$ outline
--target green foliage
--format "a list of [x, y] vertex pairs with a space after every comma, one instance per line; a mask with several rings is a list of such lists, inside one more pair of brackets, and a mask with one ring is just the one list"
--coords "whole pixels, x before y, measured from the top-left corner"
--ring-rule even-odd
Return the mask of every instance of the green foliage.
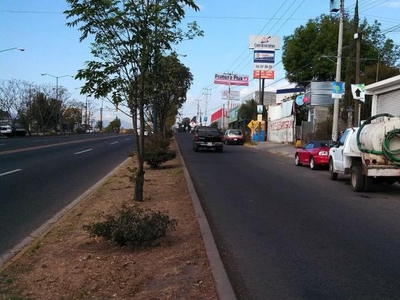
[[104, 128], [105, 132], [111, 133], [111, 132], [115, 133], [119, 133], [120, 131], [121, 125], [121, 121], [120, 119], [116, 117], [114, 120], [109, 123], [107, 127]]
[[157, 240], [165, 235], [168, 229], [174, 230], [177, 225], [177, 221], [169, 218], [167, 214], [160, 212], [155, 212], [148, 209], [146, 210], [133, 206], [124, 205], [117, 213], [116, 215], [109, 215], [105, 216], [105, 221], [84, 225], [82, 229], [89, 231], [91, 236], [99, 236], [120, 246], [149, 246], [154, 245]]
[[[94, 59], [88, 62], [85, 68], [78, 71], [76, 78], [85, 81], [80, 93], [90, 94], [95, 98], [110, 97], [114, 105], [124, 104], [128, 107], [134, 121], [134, 129], [145, 127], [145, 112], [156, 110], [153, 119], [159, 118], [154, 124], [155, 133], [159, 128], [159, 120], [167, 122], [158, 115], [156, 103], [152, 103], [157, 93], [165, 92], [161, 97], [171, 96], [167, 99], [172, 101], [172, 110], [177, 114], [178, 109], [181, 105], [181, 94], [187, 95], [181, 89], [172, 94], [169, 86], [158, 87], [160, 82], [173, 83], [165, 78], [157, 79], [158, 70], [163, 70], [163, 75], [168, 71], [164, 68], [171, 65], [169, 58], [162, 67], [163, 60], [159, 57], [173, 53], [175, 46], [183, 41], [192, 39], [203, 34], [196, 22], [188, 23], [186, 30], [182, 23], [185, 19], [186, 12], [190, 9], [198, 11], [198, 7], [193, 0], [172, 1], [168, 0], [153, 0], [139, 1], [129, 0], [121, 1], [113, 0], [107, 1], [87, 0], [66, 0], [70, 8], [64, 12], [68, 20], [67, 26], [76, 27], [81, 31], [80, 41], [84, 40], [91, 36], [94, 40], [91, 50]], [[141, 202], [143, 198], [144, 164], [142, 150], [143, 136], [136, 140], [138, 151], [138, 174], [135, 187], [135, 199]], [[180, 75], [177, 69], [185, 69], [187, 76], [189, 70], [179, 63], [175, 57], [172, 62], [175, 76]], [[191, 82], [190, 76], [179, 82], [184, 86]], [[170, 115], [171, 109], [166, 115]]]
[[244, 120], [256, 120], [257, 118], [257, 108], [258, 102], [253, 99], [251, 99], [242, 104], [239, 109], [238, 112], [239, 119]]
[[[284, 44], [282, 56], [282, 60], [286, 73], [286, 77], [290, 82], [297, 83], [302, 83], [312, 81], [334, 81], [336, 70], [338, 33], [339, 27], [338, 17], [334, 15], [322, 15], [319, 17], [308, 21], [306, 25], [298, 27], [292, 35], [284, 37]], [[347, 14], [343, 21], [344, 31], [343, 29], [342, 67], [341, 74], [348, 74], [348, 62], [355, 62], [355, 45], [356, 41], [353, 35], [356, 27], [362, 35], [361, 48], [361, 73], [365, 74], [368, 66], [376, 66], [372, 70], [375, 76], [375, 71], [379, 56], [380, 64], [396, 67], [395, 64], [399, 57], [398, 46], [395, 45], [391, 39], [387, 39], [380, 29], [380, 25], [377, 21], [373, 25], [368, 24], [366, 20], [359, 24], [357, 19], [352, 20]], [[354, 76], [355, 70], [351, 70], [351, 74]], [[365, 82], [366, 85], [373, 82]]]
[[79, 127], [75, 129], [75, 133], [81, 134], [86, 132], [85, 128], [81, 127]]
[[175, 158], [176, 156], [176, 152], [169, 149], [170, 138], [165, 138], [156, 135], [152, 135], [146, 139], [145, 144], [145, 149], [144, 160], [151, 168], [155, 169], [160, 167], [164, 163]]
[[156, 132], [160, 131], [163, 132], [174, 124], [176, 115], [178, 114], [178, 111], [186, 100], [186, 95], [193, 81], [193, 76], [189, 69], [180, 62], [176, 53], [172, 53], [171, 55], [165, 56], [160, 56], [157, 58], [158, 62], [156, 66], [152, 70], [150, 75], [154, 77], [154, 81], [157, 82], [156, 94], [153, 98], [153, 107], [156, 107], [157, 120], [157, 124], [154, 124], [154, 131]]

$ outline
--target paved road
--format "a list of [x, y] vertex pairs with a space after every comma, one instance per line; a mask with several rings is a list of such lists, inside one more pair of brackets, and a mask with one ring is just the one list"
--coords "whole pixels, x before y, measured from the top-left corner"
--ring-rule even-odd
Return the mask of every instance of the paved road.
[[400, 291], [400, 216], [399, 185], [380, 187], [375, 193], [355, 193], [350, 189], [348, 179], [342, 178], [337, 183], [329, 180], [327, 171], [312, 171], [306, 167], [295, 167], [292, 156], [285, 152], [269, 153], [266, 149], [235, 146], [226, 146], [223, 154], [206, 151], [196, 153], [191, 150], [191, 135], [177, 134], [177, 141], [211, 227], [222, 259], [238, 299], [399, 299]]
[[134, 149], [133, 135], [119, 135], [95, 136], [86, 136], [18, 139], [2, 140], [0, 146], [0, 266], [10, 255], [10, 251], [33, 232], [83, 194], [115, 168], [128, 158], [128, 154]]

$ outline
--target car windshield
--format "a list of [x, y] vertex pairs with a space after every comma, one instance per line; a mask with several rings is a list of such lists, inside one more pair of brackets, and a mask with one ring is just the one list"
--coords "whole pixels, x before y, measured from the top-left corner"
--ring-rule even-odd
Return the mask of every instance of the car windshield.
[[329, 147], [328, 141], [315, 141], [314, 144], [314, 148], [327, 147]]
[[237, 135], [242, 135], [242, 132], [239, 130], [232, 130], [228, 133], [230, 134]]

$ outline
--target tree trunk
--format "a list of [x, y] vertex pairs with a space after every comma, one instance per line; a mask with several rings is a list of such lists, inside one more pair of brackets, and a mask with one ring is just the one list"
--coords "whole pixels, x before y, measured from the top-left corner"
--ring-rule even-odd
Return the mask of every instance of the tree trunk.
[[141, 202], [145, 199], [143, 199], [144, 191], [144, 176], [145, 172], [143, 170], [139, 170], [139, 168], [138, 167], [135, 178], [135, 190], [134, 199], [139, 202]]

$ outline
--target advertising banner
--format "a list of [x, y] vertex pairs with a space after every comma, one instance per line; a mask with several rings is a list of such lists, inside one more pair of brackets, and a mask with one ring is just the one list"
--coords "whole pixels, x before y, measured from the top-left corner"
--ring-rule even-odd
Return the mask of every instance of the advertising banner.
[[280, 49], [279, 38], [279, 36], [275, 36], [255, 35], [250, 35], [249, 40], [249, 49], [263, 49], [276, 50]]
[[273, 69], [271, 70], [253, 70], [253, 78], [256, 79], [274, 79], [274, 71]]
[[239, 101], [240, 99], [240, 92], [238, 91], [231, 91], [226, 90], [222, 91], [222, 99], [224, 100], [228, 100]]
[[254, 50], [254, 63], [261, 63], [274, 64], [275, 60], [275, 51], [267, 50]]
[[269, 71], [273, 70], [274, 64], [266, 64], [258, 63], [254, 63], [253, 68], [253, 70], [262, 71]]
[[248, 75], [244, 75], [225, 73], [216, 73], [214, 79], [214, 83], [216, 84], [231, 85], [244, 86], [248, 86], [249, 84], [249, 77]]

